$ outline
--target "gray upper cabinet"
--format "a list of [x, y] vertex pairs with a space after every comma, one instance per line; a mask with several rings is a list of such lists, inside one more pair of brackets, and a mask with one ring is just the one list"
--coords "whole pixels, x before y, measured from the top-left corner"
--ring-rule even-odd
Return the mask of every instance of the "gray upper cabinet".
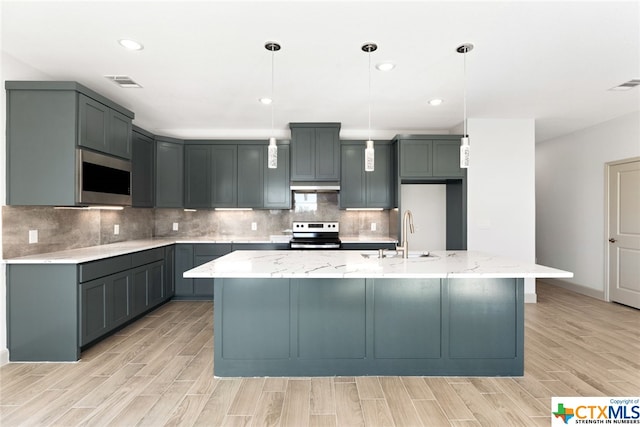
[[290, 149], [289, 145], [280, 145], [278, 148], [278, 159], [277, 168], [274, 169], [264, 168], [264, 208], [269, 209], [291, 209], [290, 174]]
[[171, 138], [161, 137], [156, 137], [155, 192], [155, 206], [161, 208], [183, 208], [183, 195], [184, 163], [183, 165], [184, 154], [182, 141]]
[[338, 181], [340, 177], [340, 142], [339, 137], [340, 123], [290, 123], [291, 135], [291, 181]]
[[265, 166], [266, 161], [265, 157], [266, 151], [264, 145], [239, 145], [237, 154], [238, 156], [238, 183], [237, 187], [238, 207], [262, 208], [264, 204], [264, 190], [263, 185], [265, 169], [269, 169]]
[[379, 208], [390, 209], [395, 207], [395, 199], [394, 195], [395, 181], [393, 170], [393, 144], [379, 142], [375, 144], [375, 159], [374, 172], [364, 172], [364, 157], [365, 141], [342, 141], [341, 148], [341, 177], [340, 208]]
[[128, 159], [131, 159], [131, 143], [132, 119], [121, 113], [83, 94], [79, 94], [78, 103], [79, 125], [79, 134], [78, 145], [108, 154]]
[[131, 122], [135, 114], [80, 84], [71, 82], [6, 81], [5, 85], [7, 97], [7, 116], [6, 120], [7, 148], [7, 204], [14, 205], [70, 206], [80, 204], [79, 183], [76, 173], [77, 147], [84, 147], [127, 159], [131, 158]]
[[412, 136], [398, 137], [400, 157], [400, 178], [415, 179], [436, 177], [443, 178], [459, 178], [465, 175], [464, 170], [459, 167], [459, 157], [460, 137], [456, 136], [447, 137], [437, 136], [432, 137], [424, 135], [422, 136]]
[[212, 163], [211, 170], [211, 187], [212, 191], [211, 198], [211, 206], [214, 207], [228, 208], [243, 207], [238, 205], [238, 147], [234, 144], [211, 145], [211, 159]]
[[211, 179], [210, 175], [211, 167], [211, 147], [206, 145], [186, 145], [184, 148], [184, 157], [185, 165], [184, 172], [185, 176], [184, 187], [184, 206], [187, 208], [206, 208], [211, 206]]
[[131, 190], [132, 194], [132, 207], [149, 208], [154, 207], [154, 161], [155, 155], [153, 137], [141, 129], [135, 128], [132, 134], [132, 171], [131, 178], [132, 186]]
[[289, 185], [289, 145], [279, 145], [278, 169], [268, 169], [266, 165], [267, 142], [246, 140], [240, 141], [202, 141], [189, 141], [185, 146], [184, 196], [186, 208], [224, 208], [289, 209], [291, 205]]

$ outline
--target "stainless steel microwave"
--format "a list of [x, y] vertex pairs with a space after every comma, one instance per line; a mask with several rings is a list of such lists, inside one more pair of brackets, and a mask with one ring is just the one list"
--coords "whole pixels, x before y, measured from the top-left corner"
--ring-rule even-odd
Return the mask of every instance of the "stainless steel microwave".
[[126, 160], [82, 149], [77, 149], [76, 163], [77, 161], [76, 176], [78, 203], [90, 205], [108, 205], [131, 206], [131, 162]]

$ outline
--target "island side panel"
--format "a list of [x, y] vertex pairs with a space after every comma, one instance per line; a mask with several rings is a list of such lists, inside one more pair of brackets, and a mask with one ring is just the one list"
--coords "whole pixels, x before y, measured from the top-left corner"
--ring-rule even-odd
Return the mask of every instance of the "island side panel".
[[78, 315], [78, 290], [76, 265], [8, 265], [7, 270], [7, 290], [8, 344], [11, 361], [77, 361], [80, 355]]
[[524, 371], [524, 290], [523, 279], [508, 278], [446, 279], [448, 297], [445, 302], [448, 323], [447, 346], [450, 375], [523, 375]]
[[221, 363], [225, 360], [262, 360], [289, 359], [291, 355], [290, 332], [290, 288], [289, 279], [216, 279], [215, 293], [214, 330], [215, 347]]

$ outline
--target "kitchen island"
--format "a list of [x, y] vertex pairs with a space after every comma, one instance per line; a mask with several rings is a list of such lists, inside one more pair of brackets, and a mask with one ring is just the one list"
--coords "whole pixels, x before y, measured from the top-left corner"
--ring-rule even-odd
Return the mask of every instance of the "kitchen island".
[[441, 376], [521, 376], [524, 369], [524, 278], [571, 278], [573, 273], [537, 265], [523, 263], [478, 252], [456, 251], [438, 251], [426, 256], [411, 253], [408, 259], [396, 256], [379, 257], [377, 252], [337, 251], [237, 251], [184, 273], [186, 278], [214, 278], [214, 376], [436, 375]]

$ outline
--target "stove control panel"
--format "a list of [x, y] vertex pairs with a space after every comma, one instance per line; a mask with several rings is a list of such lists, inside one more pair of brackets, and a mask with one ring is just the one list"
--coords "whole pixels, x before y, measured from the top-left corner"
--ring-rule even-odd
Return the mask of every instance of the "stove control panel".
[[303, 222], [295, 221], [292, 225], [293, 232], [332, 232], [339, 233], [339, 222], [335, 221], [329, 222]]

